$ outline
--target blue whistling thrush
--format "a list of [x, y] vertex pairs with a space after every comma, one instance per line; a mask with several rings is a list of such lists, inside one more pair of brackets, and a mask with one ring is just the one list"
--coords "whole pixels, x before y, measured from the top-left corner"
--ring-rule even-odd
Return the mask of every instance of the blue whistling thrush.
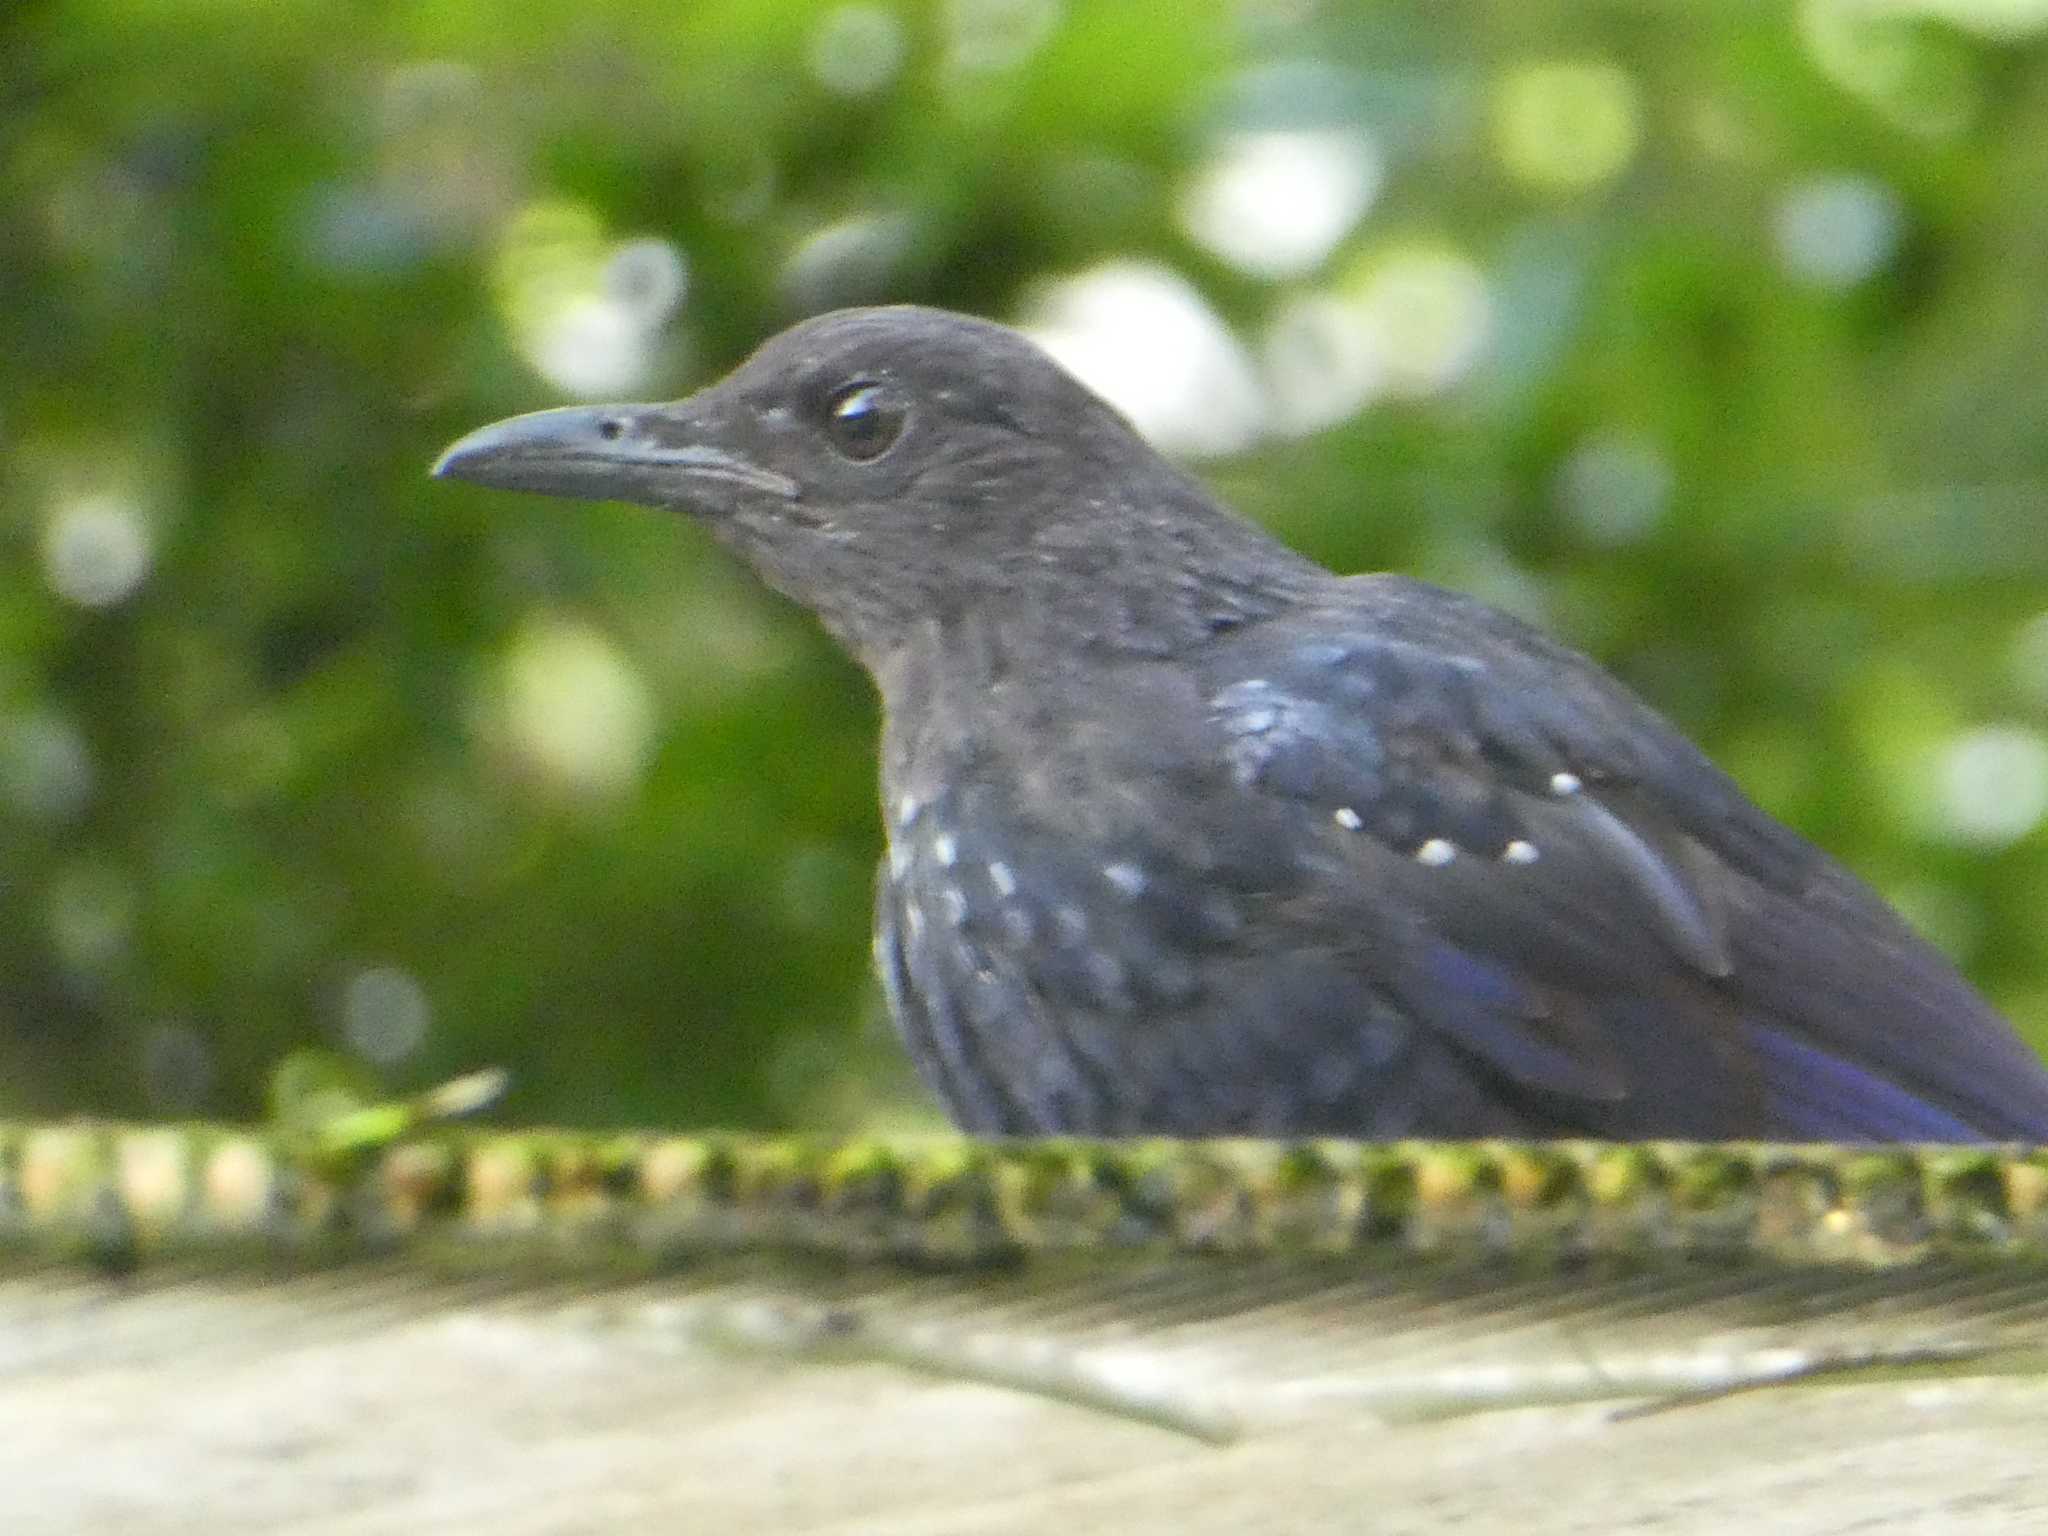
[[895, 306], [825, 314], [772, 339], [732, 375], [682, 402], [547, 410], [485, 427], [451, 447], [435, 473], [494, 487], [684, 510], [818, 619], [871, 673], [885, 708], [880, 777], [889, 849], [879, 877], [875, 950], [898, 1028], [924, 1079], [962, 1126], [981, 1133], [1542, 1136], [1968, 1140], [2039, 1137], [2048, 1127], [2048, 1073], [1998, 1016], [1862, 882], [1757, 808], [1672, 727], [1588, 660], [1481, 602], [1395, 575], [1334, 576], [1245, 522], [1144, 444], [1123, 419], [1017, 333], [957, 314]]

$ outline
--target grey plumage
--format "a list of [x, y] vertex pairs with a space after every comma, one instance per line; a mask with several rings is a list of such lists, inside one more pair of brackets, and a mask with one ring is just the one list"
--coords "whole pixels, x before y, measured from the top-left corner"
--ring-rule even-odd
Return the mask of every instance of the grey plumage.
[[890, 850], [878, 880], [876, 954], [895, 1018], [922, 1073], [963, 1126], [985, 1132], [1688, 1135], [1962, 1140], [2037, 1135], [2048, 1126], [2048, 1072], [1940, 957], [1848, 872], [1757, 809], [1669, 725], [1586, 659], [1476, 601], [1395, 576], [1334, 577], [1238, 518], [1145, 446], [1120, 417], [1012, 331], [938, 311], [894, 307], [821, 316], [773, 340], [730, 378], [676, 405], [571, 408], [486, 427], [449, 450], [436, 472], [505, 487], [687, 510], [823, 623], [871, 672], [885, 705], [880, 777]]

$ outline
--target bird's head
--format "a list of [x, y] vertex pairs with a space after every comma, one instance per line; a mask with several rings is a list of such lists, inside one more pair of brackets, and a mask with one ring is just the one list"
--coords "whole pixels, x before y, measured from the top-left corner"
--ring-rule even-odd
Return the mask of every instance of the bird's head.
[[667, 508], [692, 513], [873, 665], [914, 626], [967, 611], [1031, 605], [1106, 587], [1152, 588], [1210, 560], [1209, 545], [1272, 547], [1159, 458], [1117, 413], [1020, 334], [990, 322], [936, 310], [904, 306], [840, 311], [808, 320], [772, 339], [728, 377], [676, 403], [571, 407], [518, 416], [475, 431], [446, 450], [433, 473], [498, 488]]

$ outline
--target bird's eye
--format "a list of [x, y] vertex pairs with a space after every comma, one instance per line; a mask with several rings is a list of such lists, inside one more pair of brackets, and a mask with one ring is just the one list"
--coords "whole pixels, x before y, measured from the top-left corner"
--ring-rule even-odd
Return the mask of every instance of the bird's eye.
[[843, 456], [858, 462], [872, 461], [887, 451], [900, 435], [907, 417], [907, 408], [891, 391], [879, 384], [868, 382], [848, 385], [832, 396], [827, 409], [827, 427], [833, 445]]

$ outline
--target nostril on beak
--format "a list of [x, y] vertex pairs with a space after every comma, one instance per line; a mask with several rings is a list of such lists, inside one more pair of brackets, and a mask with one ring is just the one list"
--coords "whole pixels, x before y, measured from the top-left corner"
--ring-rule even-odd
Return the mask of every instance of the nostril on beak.
[[600, 420], [597, 427], [598, 434], [601, 439], [608, 442], [616, 441], [623, 435], [625, 428], [623, 421], [616, 417], [605, 417]]

